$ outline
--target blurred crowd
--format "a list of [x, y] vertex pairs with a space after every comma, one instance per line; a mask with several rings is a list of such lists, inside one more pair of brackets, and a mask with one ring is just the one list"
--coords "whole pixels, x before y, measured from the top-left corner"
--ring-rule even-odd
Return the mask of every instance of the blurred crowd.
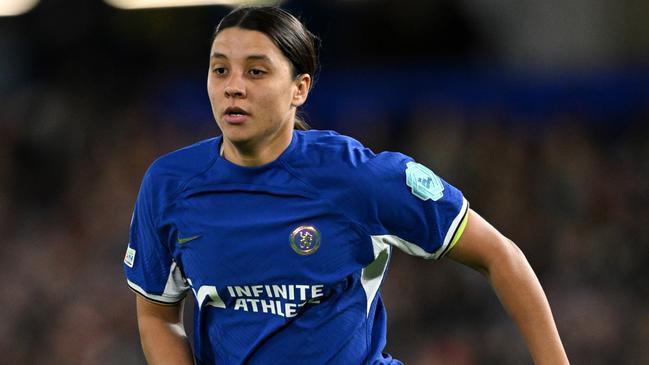
[[[649, 95], [648, 83], [649, 47], [646, 16], [647, 2], [628, 0], [614, 2], [582, 0], [514, 2], [393, 0], [357, 1], [286, 1], [322, 39], [323, 74], [307, 104], [307, 117], [315, 128], [330, 128], [351, 135], [376, 151], [395, 150], [410, 155], [462, 190], [473, 208], [523, 249], [546, 291], [572, 364], [639, 364], [649, 360], [649, 286], [645, 283], [649, 270]], [[100, 365], [144, 364], [136, 324], [134, 295], [127, 287], [122, 268], [133, 206], [145, 168], [159, 155], [218, 134], [203, 87], [210, 33], [217, 20], [229, 10], [225, 6], [127, 12], [110, 8], [100, 0], [43, 1], [30, 15], [0, 20], [0, 279], [0, 364]], [[381, 292], [388, 310], [388, 352], [410, 365], [531, 364], [524, 342], [485, 279], [475, 272], [446, 260], [426, 261], [395, 251]], [[531, 76], [526, 81], [499, 80], [497, 75], [473, 84], [473, 69], [504, 71]], [[556, 99], [571, 107], [552, 114], [511, 114], [503, 104], [520, 102], [523, 110], [551, 109]], [[425, 72], [442, 73], [448, 68], [460, 72], [461, 85], [452, 77], [425, 78]], [[565, 75], [585, 75], [590, 82], [564, 87]], [[620, 71], [628, 76], [606, 83], [605, 73]], [[454, 102], [453, 98], [463, 98], [483, 109]], [[433, 84], [426, 96], [417, 93]], [[332, 69], [348, 76], [332, 77]], [[523, 85], [523, 96], [512, 84]], [[598, 116], [601, 109], [616, 113]], [[551, 88], [539, 81], [549, 79]]]
[[[636, 363], [649, 357], [649, 289], [643, 280], [649, 272], [649, 186], [649, 115], [640, 113], [616, 125], [596, 126], [574, 114], [539, 123], [486, 114], [471, 114], [450, 108], [427, 106], [396, 119], [377, 118], [374, 124], [348, 123], [341, 132], [352, 135], [374, 149], [403, 151], [425, 164], [462, 190], [474, 208], [523, 249], [545, 288], [570, 358], [576, 364]], [[143, 364], [136, 324], [134, 294], [126, 287], [122, 266], [132, 208], [145, 169], [158, 155], [219, 133], [214, 123], [162, 118], [144, 103], [104, 97], [99, 93], [28, 88], [7, 98], [0, 110], [0, 228], [3, 252], [0, 256], [0, 281], [5, 294], [0, 299], [0, 355], [6, 364]], [[448, 261], [434, 262], [413, 258], [396, 251], [381, 293], [389, 310], [388, 351], [408, 364], [522, 364], [531, 362], [521, 338], [482, 276]]]

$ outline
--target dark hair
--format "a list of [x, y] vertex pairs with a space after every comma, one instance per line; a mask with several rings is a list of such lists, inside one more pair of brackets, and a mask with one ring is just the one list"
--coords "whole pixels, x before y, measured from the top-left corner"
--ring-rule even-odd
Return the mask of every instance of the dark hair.
[[[316, 42], [317, 38], [293, 15], [277, 7], [265, 6], [267, 7], [245, 6], [235, 9], [223, 18], [217, 26], [213, 35], [212, 42], [222, 30], [233, 27], [262, 32], [274, 42], [291, 64], [294, 78], [303, 74], [310, 74], [312, 81], [310, 89], [315, 83], [319, 67]], [[297, 114], [294, 128], [302, 130], [310, 129], [308, 124]]]

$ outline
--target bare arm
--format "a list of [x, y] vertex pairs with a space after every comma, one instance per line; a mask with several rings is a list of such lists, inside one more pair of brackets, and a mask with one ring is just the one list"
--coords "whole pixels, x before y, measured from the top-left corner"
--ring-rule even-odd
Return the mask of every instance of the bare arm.
[[145, 299], [139, 295], [136, 295], [137, 316], [141, 341], [144, 353], [149, 365], [194, 365], [192, 352], [185, 332], [182, 320], [182, 303], [175, 305], [163, 305], [154, 303]]
[[471, 267], [485, 275], [490, 282], [504, 307], [515, 322], [520, 330], [527, 345], [535, 364], [544, 365], [569, 364], [568, 359], [562, 344], [545, 294], [536, 276], [524, 255], [514, 243], [505, 237], [475, 212], [471, 210], [465, 230], [460, 239], [447, 256], [453, 260]]

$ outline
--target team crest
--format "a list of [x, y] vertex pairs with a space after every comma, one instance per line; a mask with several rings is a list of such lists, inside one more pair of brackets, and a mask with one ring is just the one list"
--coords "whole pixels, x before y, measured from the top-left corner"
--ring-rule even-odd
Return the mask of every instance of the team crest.
[[320, 242], [320, 233], [315, 227], [310, 225], [301, 226], [293, 230], [290, 236], [290, 244], [294, 251], [299, 254], [304, 256], [313, 254], [319, 248]]
[[435, 175], [432, 171], [421, 164], [413, 162], [408, 162], [406, 172], [406, 184], [411, 188], [412, 194], [425, 201], [429, 199], [436, 201], [443, 197], [444, 186], [443, 185], [440, 178]]

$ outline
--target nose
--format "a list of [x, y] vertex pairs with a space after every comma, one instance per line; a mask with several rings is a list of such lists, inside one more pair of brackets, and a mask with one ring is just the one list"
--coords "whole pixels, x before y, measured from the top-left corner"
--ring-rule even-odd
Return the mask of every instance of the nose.
[[229, 86], [226, 86], [224, 92], [225, 92], [225, 96], [229, 98], [241, 98], [245, 96], [245, 91], [241, 88]]
[[224, 89], [224, 93], [227, 98], [242, 98], [246, 96], [245, 88], [242, 83], [240, 78], [232, 76], [229, 80]]

